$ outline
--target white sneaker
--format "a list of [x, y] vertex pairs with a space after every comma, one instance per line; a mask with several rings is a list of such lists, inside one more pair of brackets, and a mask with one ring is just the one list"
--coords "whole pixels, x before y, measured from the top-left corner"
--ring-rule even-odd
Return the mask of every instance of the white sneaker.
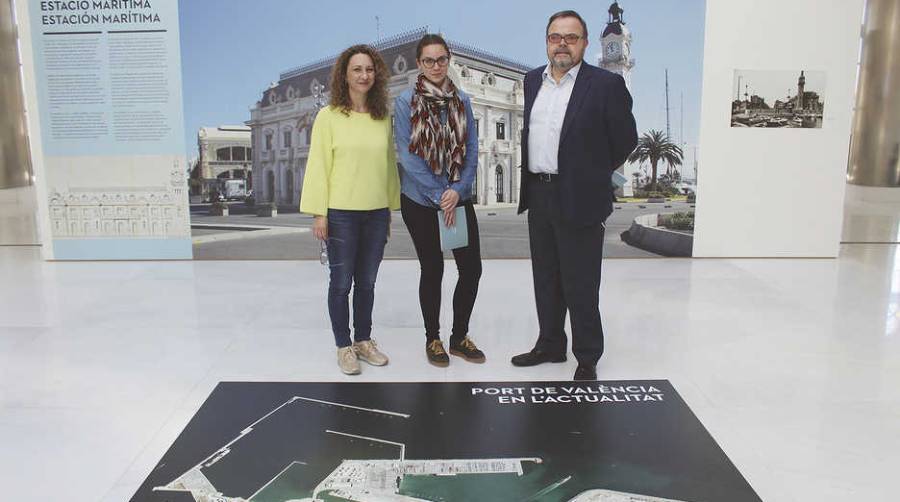
[[388, 357], [378, 349], [376, 343], [372, 340], [364, 340], [366, 341], [356, 342], [353, 346], [357, 354], [358, 358], [374, 366], [381, 366], [386, 365], [389, 361]]
[[338, 365], [342, 372], [348, 375], [355, 375], [361, 372], [359, 363], [356, 352], [353, 346], [349, 346], [345, 347], [341, 347], [337, 349], [337, 355]]

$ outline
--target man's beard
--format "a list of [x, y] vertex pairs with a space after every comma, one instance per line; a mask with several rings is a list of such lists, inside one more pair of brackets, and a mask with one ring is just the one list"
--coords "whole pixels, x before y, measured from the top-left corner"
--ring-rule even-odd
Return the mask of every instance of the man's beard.
[[[557, 69], [566, 71], [574, 67], [577, 63], [574, 57], [571, 53], [561, 52], [563, 53], [555, 53], [553, 58], [551, 58], [550, 62], [553, 67]], [[569, 57], [568, 58], [556, 59], [559, 54]]]

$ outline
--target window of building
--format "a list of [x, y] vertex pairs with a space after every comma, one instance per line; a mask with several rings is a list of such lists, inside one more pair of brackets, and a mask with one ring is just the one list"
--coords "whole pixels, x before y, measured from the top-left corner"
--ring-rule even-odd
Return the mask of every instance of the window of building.
[[287, 131], [283, 131], [283, 147], [286, 148], [290, 148], [291, 146], [291, 131], [289, 130], [285, 130]]
[[237, 161], [243, 161], [248, 160], [246, 153], [246, 149], [243, 147], [237, 146], [231, 148], [232, 152], [231, 151], [232, 160]]
[[505, 140], [505, 123], [502, 121], [498, 121], [496, 124], [496, 139], [501, 140]]
[[273, 135], [270, 133], [265, 135], [265, 149], [268, 151], [272, 150]]
[[220, 161], [228, 161], [232, 160], [231, 152], [231, 148], [226, 147], [224, 148], [220, 148], [216, 150], [216, 159]]
[[481, 119], [477, 118], [475, 120], [475, 127], [476, 137], [480, 137], [480, 120]]

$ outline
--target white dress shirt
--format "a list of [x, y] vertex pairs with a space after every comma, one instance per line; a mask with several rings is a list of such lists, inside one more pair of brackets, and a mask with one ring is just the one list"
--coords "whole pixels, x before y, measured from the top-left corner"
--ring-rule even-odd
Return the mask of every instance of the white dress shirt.
[[533, 104], [530, 116], [528, 142], [528, 170], [534, 173], [543, 173], [558, 174], [558, 154], [561, 130], [569, 100], [574, 87], [575, 81], [582, 64], [580, 62], [564, 75], [558, 83], [553, 79], [549, 63], [543, 73], [541, 86]]

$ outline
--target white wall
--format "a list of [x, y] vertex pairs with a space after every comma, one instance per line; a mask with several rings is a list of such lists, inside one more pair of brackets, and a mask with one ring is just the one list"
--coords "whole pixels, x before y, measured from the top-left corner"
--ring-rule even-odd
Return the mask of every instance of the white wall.
[[[848, 152], [864, 0], [755, 0], [747, 3], [730, 0], [707, 0], [707, 4], [695, 236], [694, 257], [836, 257], [839, 249]], [[733, 70], [760, 70], [825, 71], [827, 75], [822, 129], [730, 128], [730, 108], [733, 97]]]

